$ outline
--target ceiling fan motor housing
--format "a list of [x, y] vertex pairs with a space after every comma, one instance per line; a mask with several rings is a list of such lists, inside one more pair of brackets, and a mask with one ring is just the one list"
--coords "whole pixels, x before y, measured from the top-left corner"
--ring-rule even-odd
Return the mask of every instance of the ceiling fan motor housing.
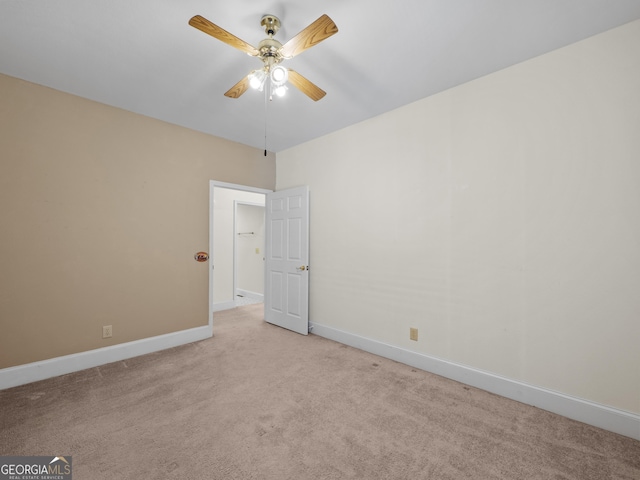
[[282, 48], [282, 44], [278, 41], [272, 38], [268, 38], [261, 41], [258, 46], [258, 49], [260, 53], [260, 57], [265, 61], [269, 58], [271, 58], [277, 63], [281, 61], [282, 57], [280, 50]]
[[269, 37], [261, 41], [258, 46], [259, 55], [268, 71], [273, 65], [280, 63], [282, 56], [279, 50], [282, 48], [282, 44], [273, 38], [281, 26], [281, 22], [276, 16], [269, 14], [262, 16], [261, 24], [264, 28], [266, 33]]

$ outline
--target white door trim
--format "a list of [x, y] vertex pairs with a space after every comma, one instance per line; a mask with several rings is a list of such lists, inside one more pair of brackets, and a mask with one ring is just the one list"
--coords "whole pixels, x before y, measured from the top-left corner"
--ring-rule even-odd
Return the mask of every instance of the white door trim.
[[208, 322], [209, 328], [212, 332], [213, 325], [214, 303], [213, 293], [214, 283], [213, 277], [214, 239], [213, 233], [214, 223], [214, 188], [223, 188], [243, 191], [255, 193], [267, 194], [274, 191], [271, 190], [243, 185], [224, 182], [213, 180], [209, 180], [209, 199], [209, 282], [208, 286], [209, 296], [209, 305]]

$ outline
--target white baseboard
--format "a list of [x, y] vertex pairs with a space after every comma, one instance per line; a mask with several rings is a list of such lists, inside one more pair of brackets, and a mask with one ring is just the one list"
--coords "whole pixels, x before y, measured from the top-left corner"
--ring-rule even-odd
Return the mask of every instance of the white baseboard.
[[263, 301], [264, 297], [264, 295], [262, 294], [246, 290], [241, 289], [237, 289], [237, 295], [241, 295], [249, 298]]
[[146, 354], [212, 337], [212, 327], [208, 325], [152, 337], [88, 351], [3, 369], [0, 370], [0, 390], [78, 371]]
[[214, 303], [212, 307], [212, 311], [214, 312], [226, 310], [231, 309], [236, 307], [235, 301], [231, 300], [232, 301]]
[[594, 426], [632, 438], [640, 440], [640, 415], [609, 407], [568, 395], [527, 384], [449, 361], [407, 350], [320, 324], [310, 323], [312, 333], [332, 340], [442, 376], [477, 388]]
[[[215, 303], [214, 303], [212, 307], [212, 311], [215, 312], [231, 309], [236, 307], [237, 305], [235, 300], [228, 301]], [[245, 297], [263, 301], [264, 295], [257, 293], [244, 290], [238, 289], [236, 293], [245, 296]]]

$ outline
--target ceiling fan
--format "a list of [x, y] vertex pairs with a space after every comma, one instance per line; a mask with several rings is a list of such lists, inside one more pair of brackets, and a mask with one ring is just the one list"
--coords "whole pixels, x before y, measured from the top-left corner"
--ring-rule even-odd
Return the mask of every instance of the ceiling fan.
[[260, 23], [268, 37], [260, 42], [256, 48], [213, 23], [200, 15], [193, 16], [189, 21], [190, 25], [252, 56], [260, 58], [263, 63], [263, 67], [251, 72], [227, 91], [224, 95], [231, 98], [238, 98], [251, 87], [262, 91], [268, 79], [270, 84], [271, 92], [281, 96], [286, 92], [286, 85], [287, 81], [316, 102], [325, 96], [326, 92], [295, 71], [284, 67], [280, 64], [283, 60], [290, 59], [333, 35], [339, 31], [333, 20], [326, 15], [320, 17], [283, 45], [277, 40], [273, 38], [281, 26], [281, 22], [276, 16], [268, 14], [263, 16]]

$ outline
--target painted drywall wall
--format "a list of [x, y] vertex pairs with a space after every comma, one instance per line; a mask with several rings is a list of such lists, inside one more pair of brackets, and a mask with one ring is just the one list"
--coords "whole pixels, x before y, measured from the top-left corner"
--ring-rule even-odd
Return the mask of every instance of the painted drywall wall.
[[238, 203], [236, 208], [237, 218], [236, 227], [237, 231], [236, 246], [237, 270], [237, 289], [243, 291], [245, 295], [261, 298], [264, 294], [264, 274], [265, 218], [264, 195], [261, 206]]
[[[455, 88], [286, 151], [277, 154], [277, 190], [307, 183], [311, 198], [310, 321], [536, 386], [639, 414], [640, 410], [640, 213], [640, 22], [635, 22]], [[409, 328], [419, 328], [419, 341], [409, 341]]]
[[[0, 306], [0, 369], [200, 326], [208, 324], [208, 265], [193, 261], [195, 252], [209, 250], [209, 180], [215, 180], [273, 190], [275, 182], [275, 155], [264, 157], [262, 151], [134, 114], [0, 74]], [[113, 325], [113, 338], [102, 339], [102, 325]]]
[[214, 240], [213, 263], [215, 267], [213, 277], [213, 295], [214, 309], [219, 310], [233, 307], [234, 297], [234, 230], [235, 202], [240, 201], [264, 204], [265, 198], [264, 194], [219, 187], [214, 187], [214, 195], [213, 232]]

